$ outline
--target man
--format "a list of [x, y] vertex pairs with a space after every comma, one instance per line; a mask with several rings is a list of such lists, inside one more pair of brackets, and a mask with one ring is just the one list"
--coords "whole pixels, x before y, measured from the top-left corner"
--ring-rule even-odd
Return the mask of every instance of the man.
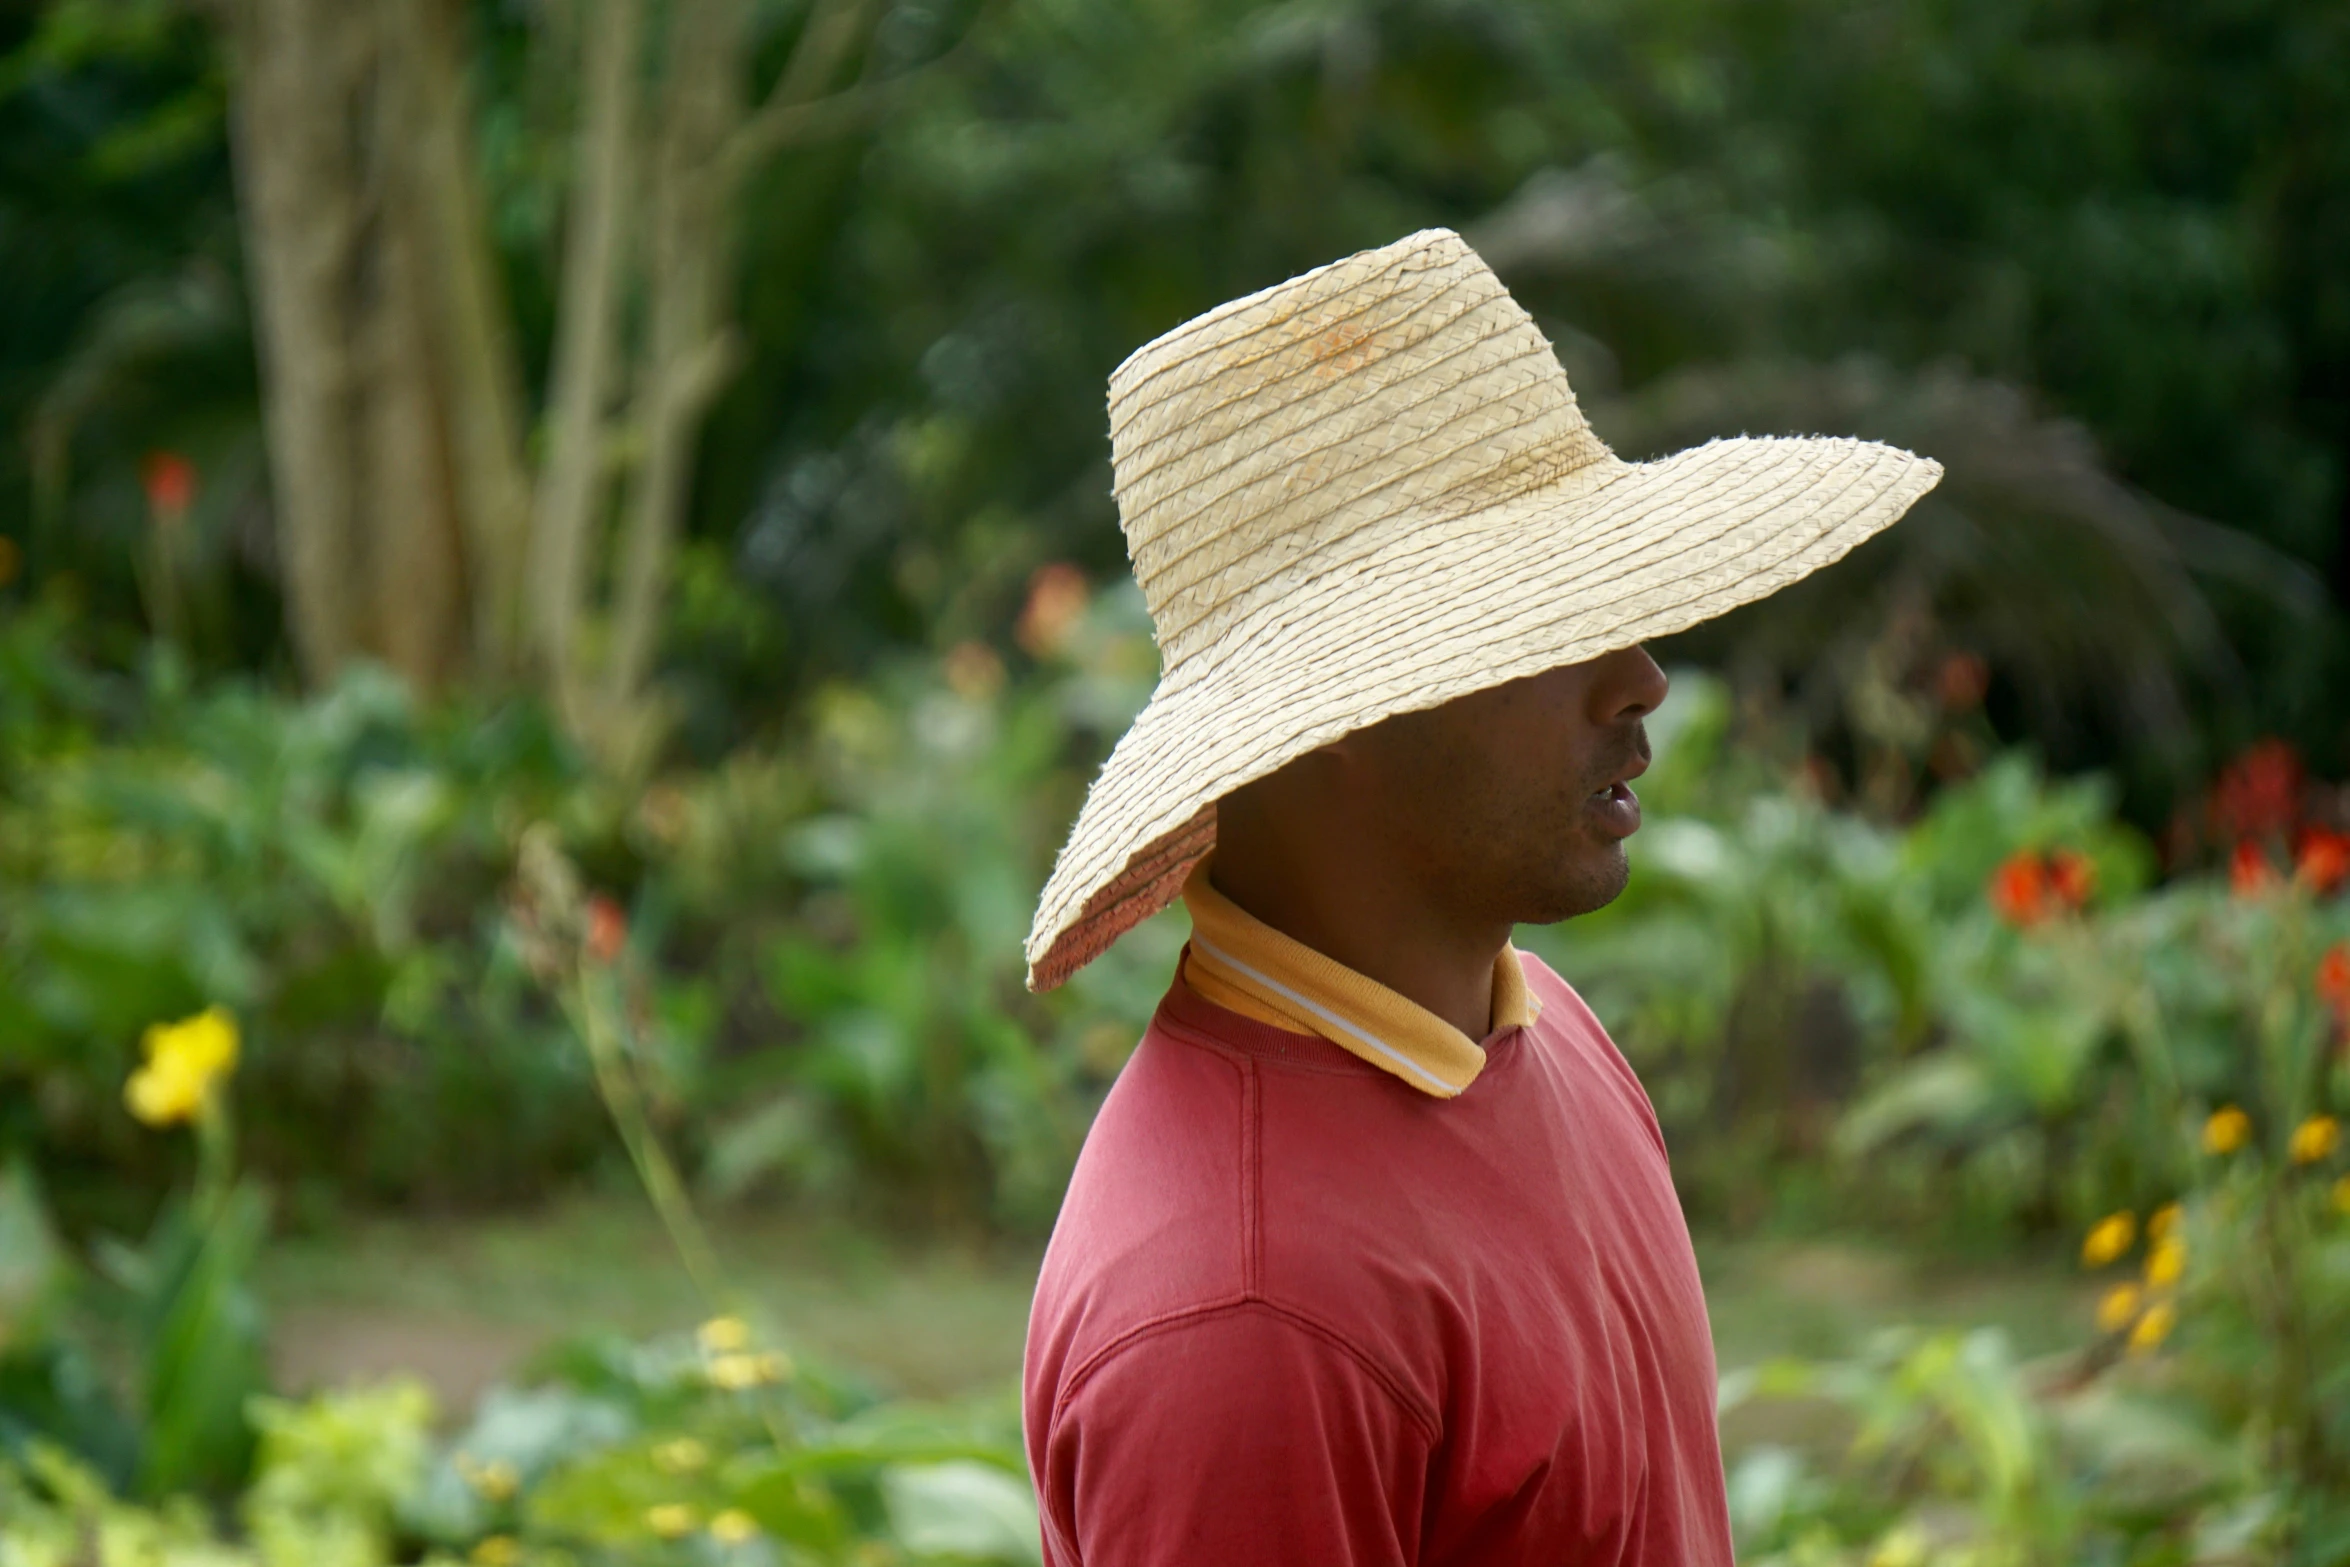
[[1091, 1132], [1047, 1254], [1029, 1329], [1024, 1417], [1053, 1567], [1285, 1564], [1729, 1564], [1705, 1303], [1655, 1120], [1636, 1078], [1569, 985], [1508, 943], [1512, 927], [1596, 910], [1621, 892], [1662, 674], [1639, 645], [1767, 593], [1835, 559], [1894, 520], [1939, 477], [1934, 463], [1857, 440], [1734, 440], [1642, 465], [1620, 462], [1590, 431], [1544, 338], [1458, 236], [1431, 230], [1218, 309], [1138, 351], [1111, 379], [1112, 432], [1120, 516], [1165, 662], [1159, 690], [1102, 770], [1043, 895], [1028, 949], [1031, 985], [1048, 989], [1179, 894], [1194, 922], [1179, 974]]

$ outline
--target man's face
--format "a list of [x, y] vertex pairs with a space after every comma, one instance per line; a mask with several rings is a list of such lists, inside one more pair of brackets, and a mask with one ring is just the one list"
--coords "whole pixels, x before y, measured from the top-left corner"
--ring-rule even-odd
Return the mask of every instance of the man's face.
[[1628, 781], [1645, 769], [1650, 754], [1642, 720], [1665, 700], [1668, 680], [1644, 649], [1635, 647], [1455, 699], [1434, 709], [1396, 716], [1337, 742], [1353, 776], [1397, 853], [1434, 898], [1454, 903], [1465, 916], [1547, 924], [1600, 908], [1620, 894], [1629, 876], [1624, 842], [1639, 826], [1641, 809]]

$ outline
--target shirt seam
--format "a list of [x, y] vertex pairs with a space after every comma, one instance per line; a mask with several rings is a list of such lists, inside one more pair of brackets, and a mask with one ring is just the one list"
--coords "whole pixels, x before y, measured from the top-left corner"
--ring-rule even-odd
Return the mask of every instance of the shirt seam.
[[[1267, 1054], [1223, 1040], [1201, 1028], [1161, 1012], [1153, 1021], [1152, 1029], [1185, 1046], [1203, 1049], [1234, 1066], [1253, 1065], [1294, 1073], [1357, 1080], [1386, 1080], [1400, 1083], [1417, 1097], [1439, 1104], [1452, 1102], [1421, 1090], [1357, 1055], [1344, 1062], [1320, 1063]], [[1473, 1092], [1489, 1077], [1495, 1078], [1512, 1064], [1535, 1027], [1529, 1023], [1495, 1033], [1479, 1044], [1488, 1053], [1488, 1066], [1461, 1094]], [[1344, 1049], [1332, 1042], [1332, 1049]]]
[[1243, 1291], [1254, 1297], [1261, 1289], [1263, 1232], [1261, 1085], [1256, 1062], [1250, 1059], [1243, 1067], [1242, 1115]]
[[[1386, 1078], [1395, 1080], [1394, 1075], [1350, 1052], [1347, 1062], [1320, 1063], [1284, 1058], [1269, 1057], [1217, 1038], [1192, 1025], [1162, 1014], [1154, 1021], [1156, 1026], [1185, 1043], [1209, 1050], [1235, 1064], [1265, 1065], [1289, 1071], [1348, 1078]], [[1301, 1035], [1340, 1051], [1345, 1048], [1316, 1035]]]
[[1137, 1324], [1114, 1337], [1080, 1363], [1055, 1398], [1051, 1424], [1057, 1430], [1069, 1406], [1095, 1374], [1120, 1354], [1141, 1342], [1214, 1317], [1254, 1310], [1266, 1313], [1338, 1350], [1379, 1386], [1434, 1447], [1442, 1440], [1439, 1420], [1387, 1368], [1328, 1325], [1307, 1314], [1253, 1292], [1167, 1311]]

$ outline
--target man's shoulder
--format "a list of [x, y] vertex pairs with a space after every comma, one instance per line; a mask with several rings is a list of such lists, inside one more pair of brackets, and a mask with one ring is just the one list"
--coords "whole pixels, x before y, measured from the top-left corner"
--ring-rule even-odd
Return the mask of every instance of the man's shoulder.
[[1154, 1019], [1118, 1078], [1085, 1139], [1046, 1256], [1037, 1300], [1040, 1311], [1059, 1297], [1120, 1317], [1146, 1317], [1235, 1295], [1243, 1288], [1245, 1062], [1171, 1032], [1162, 1019]]
[[1518, 956], [1527, 987], [1541, 1008], [1541, 1020], [1554, 1026], [1568, 1026], [1606, 1036], [1596, 1016], [1575, 988], [1540, 956], [1523, 948], [1517, 948]]
[[1536, 1028], [1554, 1050], [1580, 1060], [1579, 1071], [1597, 1074], [1611, 1089], [1661, 1155], [1664, 1144], [1651, 1101], [1634, 1067], [1575, 988], [1539, 957], [1521, 950], [1520, 956], [1529, 989], [1542, 1008]]

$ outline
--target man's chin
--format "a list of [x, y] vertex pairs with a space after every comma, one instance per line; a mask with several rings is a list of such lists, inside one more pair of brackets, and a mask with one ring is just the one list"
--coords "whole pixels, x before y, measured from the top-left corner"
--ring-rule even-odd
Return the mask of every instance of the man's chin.
[[1527, 924], [1554, 924], [1602, 909], [1622, 894], [1629, 882], [1629, 863], [1623, 842], [1618, 841], [1588, 848], [1557, 868], [1535, 904], [1541, 911], [1520, 921]]

